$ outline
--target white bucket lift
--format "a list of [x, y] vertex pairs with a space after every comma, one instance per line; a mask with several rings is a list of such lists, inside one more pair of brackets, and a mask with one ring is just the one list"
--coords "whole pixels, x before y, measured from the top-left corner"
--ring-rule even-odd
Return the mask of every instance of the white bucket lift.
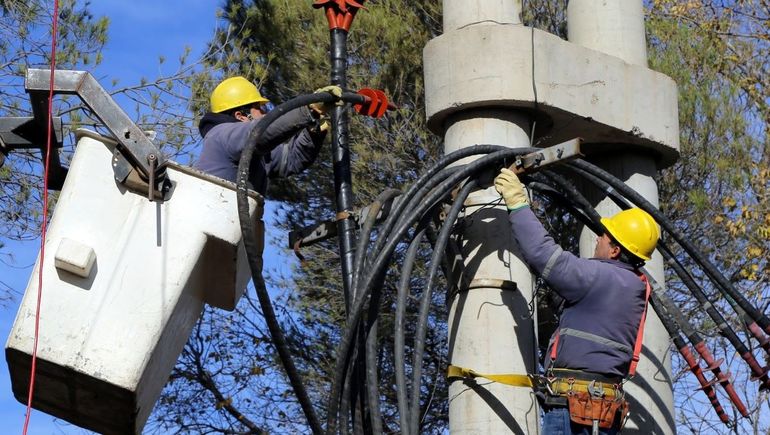
[[[232, 311], [250, 278], [238, 217], [234, 184], [169, 161], [165, 162], [164, 183], [168, 188], [162, 201], [150, 202], [147, 195], [130, 190], [114, 178], [116, 140], [79, 129], [77, 147], [48, 229], [44, 264], [36, 263], [5, 349], [15, 398], [26, 404], [33, 342], [39, 267], [43, 270], [42, 304], [33, 407], [88, 429], [104, 433], [140, 433], [205, 303]], [[249, 213], [262, 241], [262, 198], [254, 192], [249, 199]]]

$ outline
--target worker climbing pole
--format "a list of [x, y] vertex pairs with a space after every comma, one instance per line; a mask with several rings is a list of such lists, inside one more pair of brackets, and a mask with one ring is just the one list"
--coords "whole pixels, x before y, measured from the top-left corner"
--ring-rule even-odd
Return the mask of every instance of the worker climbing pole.
[[[383, 314], [371, 306], [383, 292], [382, 272], [388, 265], [397, 246], [401, 243], [410, 243], [403, 265], [395, 311], [396, 322], [394, 335], [397, 397], [403, 433], [420, 433], [419, 418], [416, 427], [410, 417], [421, 412], [420, 403], [407, 395], [409, 384], [405, 378], [408, 368], [420, 364], [419, 356], [415, 363], [407, 364], [403, 351], [397, 350], [404, 347], [404, 309], [417, 246], [422, 242], [430, 221], [442, 222], [431, 244], [435, 253], [457, 252], [447, 234], [464, 219], [460, 215], [462, 205], [470, 192], [484, 187], [477, 180], [489, 169], [514, 160], [529, 162], [526, 167], [542, 166], [572, 157], [575, 151], [565, 144], [547, 150], [513, 149], [490, 145], [465, 148], [442, 158], [422, 176], [404, 193], [393, 199], [393, 192], [384, 192], [380, 201], [391, 202], [392, 209], [379, 227], [379, 235], [370, 247], [356, 251], [357, 260], [369, 265], [356, 284], [359, 297], [352, 308], [347, 328], [338, 352], [338, 363], [332, 388], [327, 431], [334, 433], [351, 429], [340, 405], [350, 379], [348, 361], [358, 353], [367, 351], [355, 337], [363, 319], [371, 323], [369, 316]], [[667, 300], [660, 285], [648, 277], [652, 290], [651, 305], [661, 316], [678, 349], [700, 384], [721, 421], [729, 426], [734, 425], [717, 398], [715, 388], [721, 385], [738, 413], [747, 417], [747, 410], [724, 371], [720, 370], [721, 360], [716, 360], [687, 320], [672, 303]], [[473, 382], [472, 378], [483, 377], [495, 382], [514, 386], [545, 389], [567, 395], [568, 391], [600, 391], [615, 404], [613, 385], [605, 385], [603, 389], [573, 378], [559, 380], [535, 374], [479, 373], [472, 368], [449, 365], [448, 377], [452, 381]], [[597, 213], [569, 182], [555, 172], [542, 169], [543, 174], [524, 179], [529, 186], [548, 196], [558, 198], [568, 205], [567, 209], [597, 233], [604, 231]], [[632, 190], [597, 167], [581, 159], [559, 165], [607, 188], [611, 184], [615, 193], [629, 208], [631, 204], [647, 209], [652, 208], [634, 195]], [[709, 371], [715, 374], [714, 380], [706, 380], [702, 369], [686, 347], [678, 331], [682, 331], [691, 342]], [[451, 163], [473, 155], [482, 155], [476, 162], [451, 168]], [[670, 222], [658, 212], [656, 218], [667, 233], [671, 229]], [[427, 275], [433, 276], [443, 262], [432, 260]], [[719, 327], [726, 336], [734, 336], [735, 332], [725, 322]], [[416, 329], [427, 320], [427, 311], [421, 308]], [[675, 272], [699, 289], [699, 285], [677, 268]], [[749, 351], [745, 358], [751, 367], [758, 364]], [[419, 334], [415, 339], [414, 352], [421, 356]], [[439, 221], [437, 212], [442, 206], [450, 208]], [[603, 426], [613, 421], [603, 414], [598, 420]], [[411, 378], [412, 387], [421, 385], [420, 376]], [[746, 348], [739, 340], [734, 343], [740, 354]], [[432, 285], [430, 277], [425, 292], [429, 293]], [[708, 303], [704, 308], [709, 311], [716, 308]], [[389, 207], [373, 204], [377, 210]], [[765, 381], [760, 377], [760, 388], [764, 388]], [[664, 244], [659, 244], [664, 250], [670, 249]], [[366, 388], [377, 388], [376, 384]]]

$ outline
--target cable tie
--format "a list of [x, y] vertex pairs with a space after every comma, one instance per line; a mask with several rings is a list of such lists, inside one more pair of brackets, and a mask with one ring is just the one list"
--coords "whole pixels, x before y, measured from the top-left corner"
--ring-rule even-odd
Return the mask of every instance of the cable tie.
[[337, 212], [335, 219], [337, 221], [342, 221], [354, 216], [354, 213], [348, 210], [342, 210], [344, 211]]
[[304, 265], [305, 261], [305, 257], [304, 257], [301, 252], [302, 240], [301, 238], [295, 242], [293, 246], [293, 250], [296, 256], [302, 265]]

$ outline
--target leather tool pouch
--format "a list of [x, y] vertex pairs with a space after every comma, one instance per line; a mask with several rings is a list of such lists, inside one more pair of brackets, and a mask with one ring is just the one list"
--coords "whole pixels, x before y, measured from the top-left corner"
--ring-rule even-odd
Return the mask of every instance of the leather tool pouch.
[[586, 392], [571, 392], [567, 394], [568, 405], [571, 421], [577, 424], [591, 426], [594, 421], [598, 421], [598, 426], [603, 429], [611, 429], [615, 423], [621, 421], [628, 411], [628, 402], [624, 399], [614, 399], [592, 397]]

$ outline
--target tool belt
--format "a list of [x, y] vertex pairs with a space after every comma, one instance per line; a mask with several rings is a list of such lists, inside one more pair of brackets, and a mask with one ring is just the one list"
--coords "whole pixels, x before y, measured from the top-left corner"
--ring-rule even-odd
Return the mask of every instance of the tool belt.
[[581, 425], [593, 426], [595, 432], [597, 428], [608, 429], [614, 427], [622, 428], [629, 411], [629, 405], [625, 399], [622, 387], [622, 378], [618, 377], [611, 378], [580, 371], [561, 369], [549, 369], [549, 376], [510, 374], [482, 374], [466, 368], [450, 365], [447, 372], [448, 379], [470, 379], [481, 377], [507, 385], [532, 388], [546, 407], [568, 407], [571, 421]]
[[609, 429], [613, 427], [622, 427], [629, 412], [629, 406], [627, 401], [621, 397], [611, 398], [591, 396], [589, 393], [577, 392], [567, 393], [568, 407], [571, 421], [577, 424], [589, 426], [594, 426], [604, 429]]
[[539, 376], [539, 381], [534, 386], [546, 407], [567, 406], [571, 421], [577, 424], [606, 429], [623, 426], [629, 410], [629, 405], [625, 399], [622, 387], [621, 378], [610, 378], [583, 372], [556, 369], [550, 373], [554, 376], [549, 377]]

